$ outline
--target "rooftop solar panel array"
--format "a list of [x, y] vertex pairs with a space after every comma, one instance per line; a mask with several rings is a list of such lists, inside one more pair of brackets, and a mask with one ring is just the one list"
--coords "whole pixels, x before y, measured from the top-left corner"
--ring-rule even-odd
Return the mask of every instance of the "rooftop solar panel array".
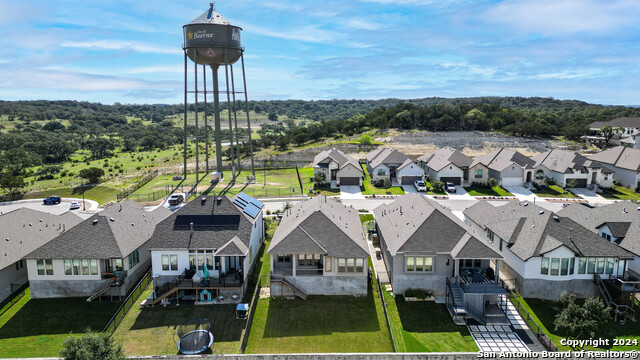
[[259, 201], [241, 192], [237, 196], [233, 203], [238, 206], [242, 209], [244, 213], [250, 216], [255, 219], [264, 205]]
[[177, 215], [174, 224], [174, 228], [179, 229], [190, 229], [193, 223], [194, 229], [208, 227], [233, 227], [238, 228], [240, 220], [240, 215], [232, 215], [220, 214], [218, 215]]

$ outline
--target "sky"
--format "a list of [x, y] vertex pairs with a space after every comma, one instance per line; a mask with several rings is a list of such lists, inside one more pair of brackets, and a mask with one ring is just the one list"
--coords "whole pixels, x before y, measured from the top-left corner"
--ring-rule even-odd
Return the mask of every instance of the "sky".
[[[640, 99], [640, 0], [345, 0], [339, 1], [219, 0], [215, 9], [234, 25], [242, 26], [249, 99], [254, 100], [287, 99], [357, 99], [496, 96], [536, 96], [581, 100], [593, 103], [615, 105], [638, 105]], [[179, 103], [183, 102], [184, 68], [182, 46], [182, 26], [209, 9], [209, 1], [178, 0], [124, 1], [0, 0], [0, 100], [65, 99], [106, 103]]]

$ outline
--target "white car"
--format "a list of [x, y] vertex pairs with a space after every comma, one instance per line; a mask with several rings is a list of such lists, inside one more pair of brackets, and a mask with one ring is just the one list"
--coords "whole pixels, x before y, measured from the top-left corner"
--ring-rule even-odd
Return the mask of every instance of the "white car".
[[446, 182], [445, 185], [445, 190], [450, 193], [456, 193], [456, 189], [455, 184], [454, 184], [451, 182]]
[[73, 210], [80, 209], [80, 203], [78, 201], [75, 201], [71, 202], [70, 206], [70, 210]]
[[427, 191], [425, 182], [421, 180], [415, 180], [414, 182], [414, 186], [416, 189], [416, 190], [420, 192], [421, 191], [425, 192]]

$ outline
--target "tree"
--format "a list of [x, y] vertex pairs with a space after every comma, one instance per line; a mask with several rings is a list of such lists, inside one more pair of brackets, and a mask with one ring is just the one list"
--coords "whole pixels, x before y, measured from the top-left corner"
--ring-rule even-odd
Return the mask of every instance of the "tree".
[[564, 292], [557, 301], [562, 308], [561, 312], [556, 316], [554, 322], [555, 330], [569, 337], [577, 339], [593, 338], [598, 337], [603, 327], [610, 319], [610, 309], [604, 305], [601, 299], [597, 298], [590, 298], [586, 300], [583, 306], [576, 305], [576, 295]]
[[288, 136], [284, 136], [280, 138], [277, 143], [278, 145], [279, 150], [281, 150], [283, 151], [287, 149], [291, 141], [291, 140]]
[[566, 186], [568, 188], [573, 188], [577, 187], [578, 183], [577, 179], [571, 179], [567, 181]]
[[115, 148], [115, 146], [111, 140], [104, 138], [96, 138], [91, 142], [90, 149], [92, 153], [92, 158], [97, 159], [109, 156], [113, 153], [111, 153]]
[[126, 359], [121, 345], [115, 343], [114, 339], [105, 333], [95, 333], [91, 332], [79, 337], [71, 336], [66, 338], [63, 343], [63, 348], [60, 353], [61, 357], [66, 360], [92, 360], [96, 359], [107, 360], [122, 360]]
[[487, 182], [488, 186], [492, 188], [498, 186], [499, 184], [498, 180], [492, 177], [490, 177]]
[[95, 167], [91, 167], [89, 168], [80, 170], [78, 174], [78, 176], [89, 181], [89, 183], [97, 183], [99, 182], [101, 177], [104, 176], [105, 172], [100, 168]]
[[326, 178], [326, 174], [323, 172], [318, 172], [314, 174], [313, 180], [315, 185], [317, 186], [325, 182]]
[[434, 192], [443, 192], [444, 190], [444, 182], [439, 180], [436, 180], [431, 182], [431, 186], [432, 186]]
[[10, 194], [14, 194], [26, 186], [23, 177], [14, 175], [10, 173], [7, 173], [0, 177], [0, 188], [6, 191]]
[[360, 137], [359, 142], [362, 145], [370, 145], [372, 142], [371, 138], [368, 134], [364, 134]]
[[610, 126], [608, 125], [604, 125], [600, 130], [600, 135], [604, 137], [607, 144], [608, 144], [611, 139], [615, 134], [615, 133], [614, 129]]
[[272, 111], [273, 112], [269, 112], [268, 117], [269, 120], [272, 121], [276, 121], [278, 120], [278, 116], [277, 113]]

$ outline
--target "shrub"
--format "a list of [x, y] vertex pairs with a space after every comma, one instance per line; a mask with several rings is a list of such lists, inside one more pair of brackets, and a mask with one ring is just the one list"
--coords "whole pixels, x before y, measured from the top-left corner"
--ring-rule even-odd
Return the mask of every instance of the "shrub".
[[432, 187], [434, 192], [442, 192], [444, 188], [444, 182], [439, 180], [438, 180], [431, 182]]
[[499, 184], [498, 180], [494, 178], [490, 177], [487, 182], [488, 186], [492, 188], [498, 186]]
[[574, 188], [577, 187], [578, 183], [577, 179], [571, 179], [566, 183], [566, 187], [570, 188]]
[[92, 360], [96, 359], [107, 360], [122, 360], [126, 359], [121, 345], [115, 343], [114, 340], [104, 333], [89, 333], [79, 337], [67, 337], [63, 343], [63, 348], [60, 353], [61, 357], [66, 360]]
[[556, 182], [554, 178], [549, 177], [545, 177], [545, 181], [544, 179], [546, 185], [551, 186], [556, 185]]
[[427, 291], [422, 289], [415, 289], [409, 288], [411, 289], [406, 290], [404, 294], [405, 297], [413, 297], [421, 299], [426, 299], [427, 297]]
[[599, 337], [603, 327], [610, 320], [610, 308], [606, 306], [600, 298], [592, 298], [586, 299], [582, 307], [576, 304], [576, 295], [564, 292], [557, 301], [563, 309], [556, 316], [554, 322], [555, 330], [569, 337], [577, 339], [582, 339]]

